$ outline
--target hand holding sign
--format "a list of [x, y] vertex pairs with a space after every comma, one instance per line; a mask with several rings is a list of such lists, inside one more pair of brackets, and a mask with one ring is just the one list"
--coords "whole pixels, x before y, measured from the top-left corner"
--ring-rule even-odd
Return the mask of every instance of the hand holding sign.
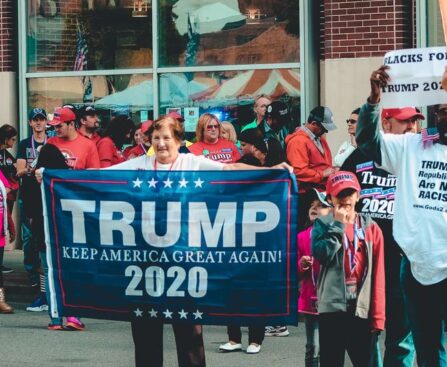
[[381, 89], [387, 86], [390, 79], [387, 73], [389, 66], [383, 65], [379, 69], [372, 72], [370, 79], [371, 91], [369, 99], [368, 99], [370, 103], [375, 104], [379, 103], [381, 94]]

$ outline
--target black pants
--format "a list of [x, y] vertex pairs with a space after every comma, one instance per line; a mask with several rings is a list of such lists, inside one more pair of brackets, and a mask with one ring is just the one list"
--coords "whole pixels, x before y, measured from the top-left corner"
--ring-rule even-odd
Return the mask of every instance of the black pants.
[[[163, 323], [154, 321], [138, 321], [131, 322], [132, 332], [135, 348], [135, 367], [163, 367]], [[178, 361], [178, 367], [206, 367], [203, 341], [202, 325], [180, 324], [172, 324], [176, 342]]]
[[[265, 327], [263, 326], [248, 326], [249, 334], [249, 341], [248, 339], [249, 344], [254, 343], [261, 345], [264, 339]], [[227, 327], [227, 331], [229, 340], [237, 343], [241, 343], [241, 329], [239, 326], [231, 325]]]
[[361, 319], [354, 316], [354, 309], [350, 307], [348, 312], [320, 313], [319, 318], [320, 361], [320, 367], [344, 367], [345, 351], [347, 351], [354, 367], [368, 367], [371, 356], [371, 348], [378, 335], [371, 333], [370, 320], [366, 319]]

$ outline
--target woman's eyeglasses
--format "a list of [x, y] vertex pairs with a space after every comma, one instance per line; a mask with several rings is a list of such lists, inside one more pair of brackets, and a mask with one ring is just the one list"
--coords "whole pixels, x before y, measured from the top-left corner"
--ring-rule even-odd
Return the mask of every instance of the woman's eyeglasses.
[[206, 128], [208, 130], [219, 129], [219, 125], [207, 125]]

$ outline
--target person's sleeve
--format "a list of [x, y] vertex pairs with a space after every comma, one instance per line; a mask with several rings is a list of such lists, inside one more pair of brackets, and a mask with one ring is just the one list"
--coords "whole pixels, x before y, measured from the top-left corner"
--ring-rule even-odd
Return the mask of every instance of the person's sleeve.
[[93, 168], [93, 169], [101, 167], [99, 158], [98, 151], [96, 145], [92, 142], [90, 142], [90, 153], [87, 158], [87, 168]]
[[293, 166], [294, 172], [298, 180], [303, 182], [320, 183], [323, 179], [323, 172], [318, 170], [313, 169], [309, 167], [309, 158], [305, 142], [296, 140], [287, 145], [287, 158], [290, 164]]
[[302, 279], [306, 273], [311, 269], [309, 268], [304, 271], [301, 265], [301, 258], [304, 254], [304, 248], [306, 240], [304, 236], [307, 232], [308, 231], [303, 231], [298, 234], [297, 239], [298, 246], [297, 247], [298, 270], [298, 279]]
[[194, 159], [198, 164], [198, 169], [201, 170], [223, 170], [225, 164], [220, 162], [214, 161], [203, 156], [186, 155], [187, 159]]
[[380, 122], [380, 115], [379, 117], [380, 110], [378, 104], [371, 104], [367, 102], [361, 108], [357, 124], [356, 133], [356, 139], [357, 145], [361, 151], [379, 165], [382, 163], [381, 156], [381, 138], [379, 122]]
[[232, 148], [233, 154], [233, 158], [232, 163], [234, 163], [238, 161], [241, 157], [239, 152], [235, 144], [233, 144]]
[[5, 176], [1, 170], [0, 171], [0, 180], [3, 184], [5, 187], [6, 188], [11, 188], [11, 184], [10, 183]]
[[191, 145], [188, 148], [190, 152], [191, 153], [197, 156], [201, 156], [202, 154], [202, 152], [200, 150], [199, 143], [195, 143]]
[[342, 246], [342, 240], [345, 227], [343, 223], [333, 220], [333, 216], [325, 216], [327, 217], [322, 217], [316, 220], [312, 232], [312, 255], [319, 261], [321, 265], [326, 266], [334, 259], [336, 254]]
[[17, 159], [22, 159], [26, 160], [26, 140], [21, 140], [18, 146], [17, 157]]
[[344, 142], [340, 147], [335, 157], [334, 158], [334, 166], [339, 167], [341, 167], [346, 159], [348, 158], [353, 151], [354, 150], [352, 146], [349, 142]]
[[385, 324], [385, 279], [384, 256], [384, 246], [383, 233], [375, 222], [372, 226], [373, 238], [373, 267], [371, 277], [372, 275], [372, 288], [371, 311], [371, 326], [373, 329], [384, 330]]
[[343, 163], [340, 168], [340, 170], [345, 171], [356, 173], [356, 167], [354, 163], [354, 159], [357, 152], [354, 150], [346, 159]]

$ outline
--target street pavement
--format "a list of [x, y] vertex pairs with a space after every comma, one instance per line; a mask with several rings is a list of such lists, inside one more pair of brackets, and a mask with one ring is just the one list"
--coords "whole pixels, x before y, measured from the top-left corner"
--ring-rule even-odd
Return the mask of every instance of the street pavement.
[[[86, 330], [81, 332], [75, 331], [48, 331], [46, 327], [48, 320], [47, 312], [26, 312], [24, 303], [12, 303], [16, 310], [14, 315], [0, 315], [0, 366], [5, 367], [32, 367], [71, 366], [114, 367], [133, 366], [133, 347], [129, 323], [89, 319], [83, 319], [86, 325]], [[291, 333], [288, 337], [269, 337], [265, 339], [260, 353], [256, 355], [248, 355], [244, 352], [218, 353], [218, 346], [226, 341], [226, 328], [221, 326], [204, 326], [204, 337], [207, 366], [212, 367], [230, 366], [263, 367], [279, 366], [284, 367], [297, 367], [304, 366], [304, 351], [305, 339], [303, 325], [289, 328]], [[177, 366], [175, 345], [172, 329], [169, 325], [165, 325], [164, 340], [164, 366], [169, 367]], [[247, 342], [247, 329], [243, 327], [243, 344], [245, 349]]]
[[[5, 266], [12, 267], [15, 271], [4, 276], [8, 302], [15, 308], [15, 313], [10, 315], [0, 314], [0, 367], [72, 367], [130, 367], [134, 365], [130, 323], [91, 319], [83, 319], [86, 325], [86, 331], [47, 331], [49, 319], [46, 312], [26, 312], [26, 307], [33, 299], [39, 289], [31, 288], [22, 264], [23, 254], [20, 250], [5, 253]], [[248, 355], [244, 352], [218, 353], [218, 346], [227, 341], [226, 328], [221, 326], [204, 326], [204, 338], [207, 367], [304, 367], [305, 333], [303, 323], [296, 327], [289, 327], [290, 333], [289, 337], [266, 337], [260, 353], [256, 355]], [[164, 335], [164, 367], [177, 367], [175, 343], [171, 327], [166, 324]], [[247, 346], [247, 328], [243, 328], [243, 348]], [[351, 366], [347, 358], [346, 366]]]

